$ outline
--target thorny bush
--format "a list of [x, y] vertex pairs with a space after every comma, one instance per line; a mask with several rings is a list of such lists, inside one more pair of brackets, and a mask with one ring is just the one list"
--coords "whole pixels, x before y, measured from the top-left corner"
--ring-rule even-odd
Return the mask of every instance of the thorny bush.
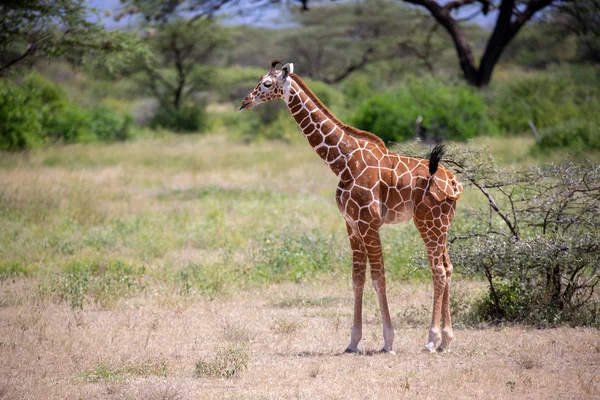
[[550, 326], [565, 323], [572, 325], [592, 325], [600, 327], [600, 302], [598, 290], [600, 277], [600, 165], [592, 163], [550, 165], [508, 170], [501, 170], [495, 163], [493, 157], [485, 152], [469, 150], [457, 151], [445, 164], [455, 170], [463, 183], [480, 193], [486, 200], [484, 207], [467, 209], [467, 221], [458, 221], [449, 238], [452, 262], [466, 272], [485, 277], [488, 284], [488, 294], [475, 305], [474, 312], [479, 319], [498, 322], [503, 321], [527, 322], [540, 326]]

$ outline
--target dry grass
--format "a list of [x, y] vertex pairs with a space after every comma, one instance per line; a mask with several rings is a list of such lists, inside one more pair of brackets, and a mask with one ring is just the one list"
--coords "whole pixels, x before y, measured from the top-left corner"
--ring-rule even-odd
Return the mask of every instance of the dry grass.
[[[183, 309], [172, 306], [185, 298], [177, 297], [166, 303], [160, 294], [147, 294], [130, 299], [116, 309], [106, 310], [91, 308], [75, 312], [66, 305], [28, 303], [0, 309], [0, 387], [6, 399], [37, 398], [94, 398], [98, 399], [135, 398], [141, 399], [306, 398], [342, 399], [379, 398], [528, 398], [532, 399], [597, 398], [600, 394], [600, 381], [596, 372], [600, 366], [600, 334], [597, 330], [567, 328], [540, 330], [518, 327], [489, 327], [476, 330], [458, 329], [451, 351], [443, 354], [421, 353], [426, 333], [426, 323], [416, 327], [396, 327], [396, 355], [375, 354], [381, 345], [381, 332], [376, 303], [368, 300], [365, 311], [365, 329], [362, 349], [366, 355], [346, 355], [342, 352], [349, 338], [351, 291], [349, 284], [322, 283], [318, 284], [289, 284], [236, 293], [216, 300], [196, 298]], [[430, 287], [426, 284], [392, 283], [390, 299], [393, 314], [397, 316], [416, 304], [429, 307]], [[280, 307], [276, 305], [291, 293], [299, 293], [315, 302]], [[473, 290], [473, 283], [457, 281], [458, 290]], [[340, 299], [338, 303], [316, 301], [324, 296]]]
[[[386, 398], [599, 398], [600, 336], [598, 329], [565, 329], [537, 330], [516, 326], [456, 330], [452, 350], [443, 354], [422, 354], [431, 305], [431, 289], [426, 270], [407, 271], [406, 263], [422, 246], [411, 223], [387, 228], [383, 234], [388, 269], [391, 311], [396, 328], [396, 356], [376, 354], [382, 343], [377, 302], [371, 289], [365, 293], [363, 355], [354, 356], [341, 353], [349, 341], [352, 304], [348, 250], [344, 226], [333, 200], [336, 181], [306, 144], [253, 144], [233, 143], [221, 136], [185, 137], [102, 146], [65, 146], [26, 154], [0, 155], [0, 398], [186, 399], [313, 398], [337, 399]], [[457, 278], [454, 301], [460, 311], [482, 284]], [[474, 195], [466, 193], [462, 202], [476, 202]], [[503, 141], [495, 146], [508, 153]]]

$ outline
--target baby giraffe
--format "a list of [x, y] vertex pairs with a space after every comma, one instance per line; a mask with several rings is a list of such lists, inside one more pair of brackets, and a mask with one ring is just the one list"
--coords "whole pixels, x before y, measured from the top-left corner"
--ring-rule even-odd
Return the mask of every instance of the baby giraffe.
[[278, 61], [273, 61], [269, 72], [260, 78], [258, 85], [243, 101], [240, 109], [251, 109], [259, 103], [281, 97], [286, 103], [293, 117], [311, 146], [339, 179], [336, 195], [336, 202], [345, 220], [353, 254], [352, 267], [352, 279], [354, 291], [354, 312], [350, 343], [345, 352], [359, 353], [358, 345], [362, 337], [362, 300], [368, 259], [374, 288], [378, 297], [383, 325], [383, 352], [393, 353], [394, 334], [388, 306], [382, 249], [379, 231], [382, 225], [400, 223], [412, 218], [426, 246], [433, 276], [434, 292], [433, 311], [426, 349], [442, 351], [448, 347], [453, 337], [450, 312], [450, 285], [453, 268], [447, 252], [447, 234], [455, 212], [455, 205], [462, 192], [462, 185], [452, 173], [439, 164], [443, 154], [442, 146], [434, 148], [428, 160], [401, 156], [389, 151], [382, 140], [373, 134], [344, 124], [331, 113], [299, 77], [293, 73], [293, 64], [289, 63], [277, 70]]

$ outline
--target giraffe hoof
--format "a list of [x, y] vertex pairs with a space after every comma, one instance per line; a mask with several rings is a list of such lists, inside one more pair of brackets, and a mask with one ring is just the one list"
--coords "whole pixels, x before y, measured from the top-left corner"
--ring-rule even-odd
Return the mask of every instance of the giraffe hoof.
[[430, 342], [425, 345], [425, 349], [424, 350], [428, 352], [433, 353], [436, 351], [435, 346], [433, 342]]
[[386, 353], [392, 355], [396, 355], [396, 352], [392, 350], [388, 350], [388, 349], [383, 348], [378, 352], [381, 353]]
[[344, 353], [349, 354], [360, 354], [360, 350], [357, 348], [355, 348], [347, 347], [344, 352]]

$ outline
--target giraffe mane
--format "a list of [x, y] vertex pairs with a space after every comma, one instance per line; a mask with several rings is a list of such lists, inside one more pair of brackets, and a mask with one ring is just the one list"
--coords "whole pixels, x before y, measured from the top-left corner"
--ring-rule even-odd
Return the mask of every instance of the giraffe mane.
[[349, 125], [345, 124], [334, 115], [318, 98], [314, 93], [298, 75], [292, 73], [289, 75], [326, 116], [347, 134], [357, 139], [368, 141], [384, 148], [386, 148], [384, 141], [373, 133], [361, 130]]

